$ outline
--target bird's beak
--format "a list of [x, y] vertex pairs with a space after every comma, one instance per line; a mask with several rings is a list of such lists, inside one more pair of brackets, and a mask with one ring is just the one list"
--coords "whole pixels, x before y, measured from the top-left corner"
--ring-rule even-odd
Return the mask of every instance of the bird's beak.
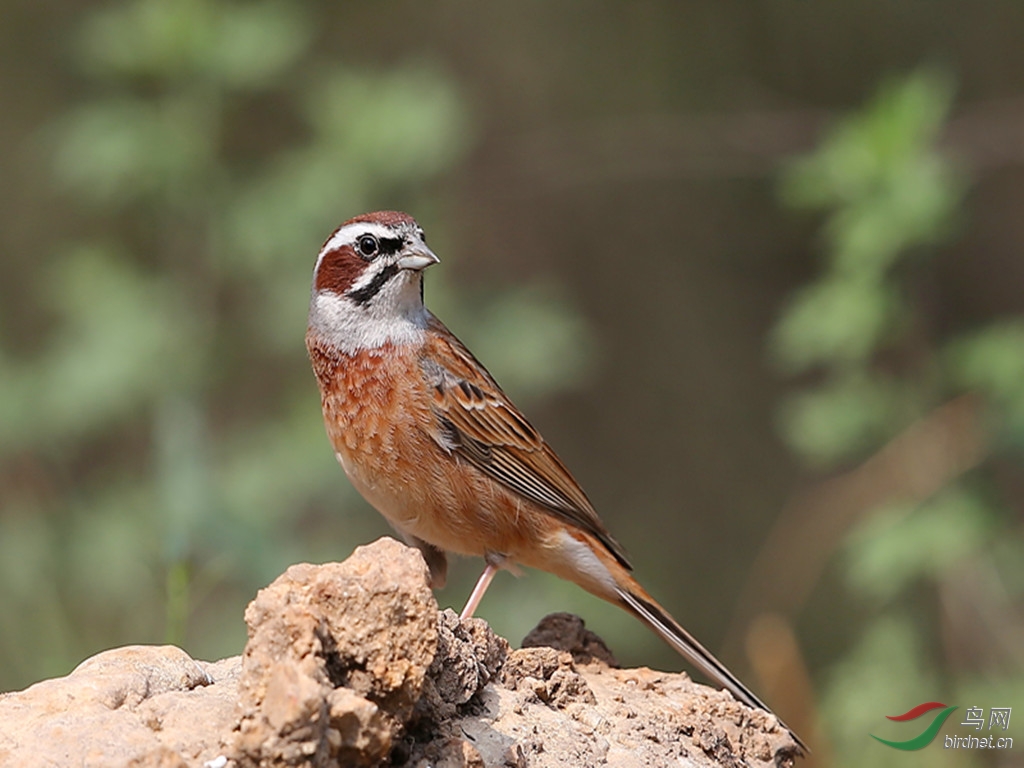
[[428, 248], [424, 244], [410, 251], [397, 260], [397, 266], [401, 269], [405, 270], [420, 271], [433, 264], [439, 263], [440, 259]]

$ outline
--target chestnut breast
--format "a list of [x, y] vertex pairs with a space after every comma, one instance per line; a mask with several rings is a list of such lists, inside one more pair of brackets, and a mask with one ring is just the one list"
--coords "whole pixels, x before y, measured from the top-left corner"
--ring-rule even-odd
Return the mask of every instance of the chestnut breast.
[[338, 459], [353, 485], [392, 525], [448, 551], [477, 556], [493, 550], [515, 556], [554, 522], [537, 510], [440, 446], [433, 436], [438, 430], [418, 353], [388, 345], [348, 354], [309, 341], [310, 356], [321, 390], [325, 426]]

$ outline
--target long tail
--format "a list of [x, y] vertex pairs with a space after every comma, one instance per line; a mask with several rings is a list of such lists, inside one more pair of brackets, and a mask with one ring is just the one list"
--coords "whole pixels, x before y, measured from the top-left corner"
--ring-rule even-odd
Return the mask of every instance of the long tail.
[[[682, 656], [709, 678], [726, 688], [741, 702], [753, 708], [757, 708], [774, 715], [770, 708], [748, 688], [723, 664], [678, 623], [672, 616], [646, 593], [628, 574], [627, 579], [633, 583], [628, 586], [617, 586], [616, 591], [623, 607], [650, 627]], [[801, 739], [780, 719], [779, 721], [805, 753], [809, 751]]]
[[[544, 546], [528, 548], [519, 555], [519, 563], [548, 571], [573, 582], [595, 595], [624, 608], [650, 627], [681, 655], [705, 675], [731, 692], [738, 701], [773, 715], [773, 711], [688, 632], [640, 586], [618, 556], [595, 537], [586, 532], [568, 527], [562, 527], [549, 534]], [[787, 730], [803, 753], [809, 752], [803, 741], [780, 720], [780, 724]]]

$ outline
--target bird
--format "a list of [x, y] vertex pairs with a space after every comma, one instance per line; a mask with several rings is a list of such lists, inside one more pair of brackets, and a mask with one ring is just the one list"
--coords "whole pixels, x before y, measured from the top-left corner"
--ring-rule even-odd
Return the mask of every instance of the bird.
[[[486, 565], [460, 616], [472, 617], [497, 571], [522, 565], [550, 572], [633, 614], [699, 670], [748, 706], [775, 715], [747, 686], [674, 619], [635, 579], [624, 549], [607, 530], [587, 496], [559, 457], [471, 352], [424, 304], [423, 270], [441, 261], [427, 245], [424, 231], [411, 215], [396, 211], [377, 211], [353, 217], [334, 230], [320, 250], [315, 263], [305, 342], [320, 393], [324, 424], [337, 459], [353, 486], [412, 545], [423, 553], [434, 589], [445, 585], [448, 553], [482, 557]], [[780, 720], [803, 752], [805, 744]]]

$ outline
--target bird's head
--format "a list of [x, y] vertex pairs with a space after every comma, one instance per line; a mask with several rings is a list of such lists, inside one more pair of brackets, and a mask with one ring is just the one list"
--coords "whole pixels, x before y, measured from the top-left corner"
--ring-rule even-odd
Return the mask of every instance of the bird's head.
[[427, 316], [422, 297], [422, 270], [440, 260], [426, 245], [422, 228], [407, 214], [391, 211], [381, 211], [358, 216], [347, 221], [334, 231], [320, 250], [314, 271], [309, 320], [309, 330], [346, 351], [378, 347], [389, 341], [400, 343], [412, 340], [424, 327]]

